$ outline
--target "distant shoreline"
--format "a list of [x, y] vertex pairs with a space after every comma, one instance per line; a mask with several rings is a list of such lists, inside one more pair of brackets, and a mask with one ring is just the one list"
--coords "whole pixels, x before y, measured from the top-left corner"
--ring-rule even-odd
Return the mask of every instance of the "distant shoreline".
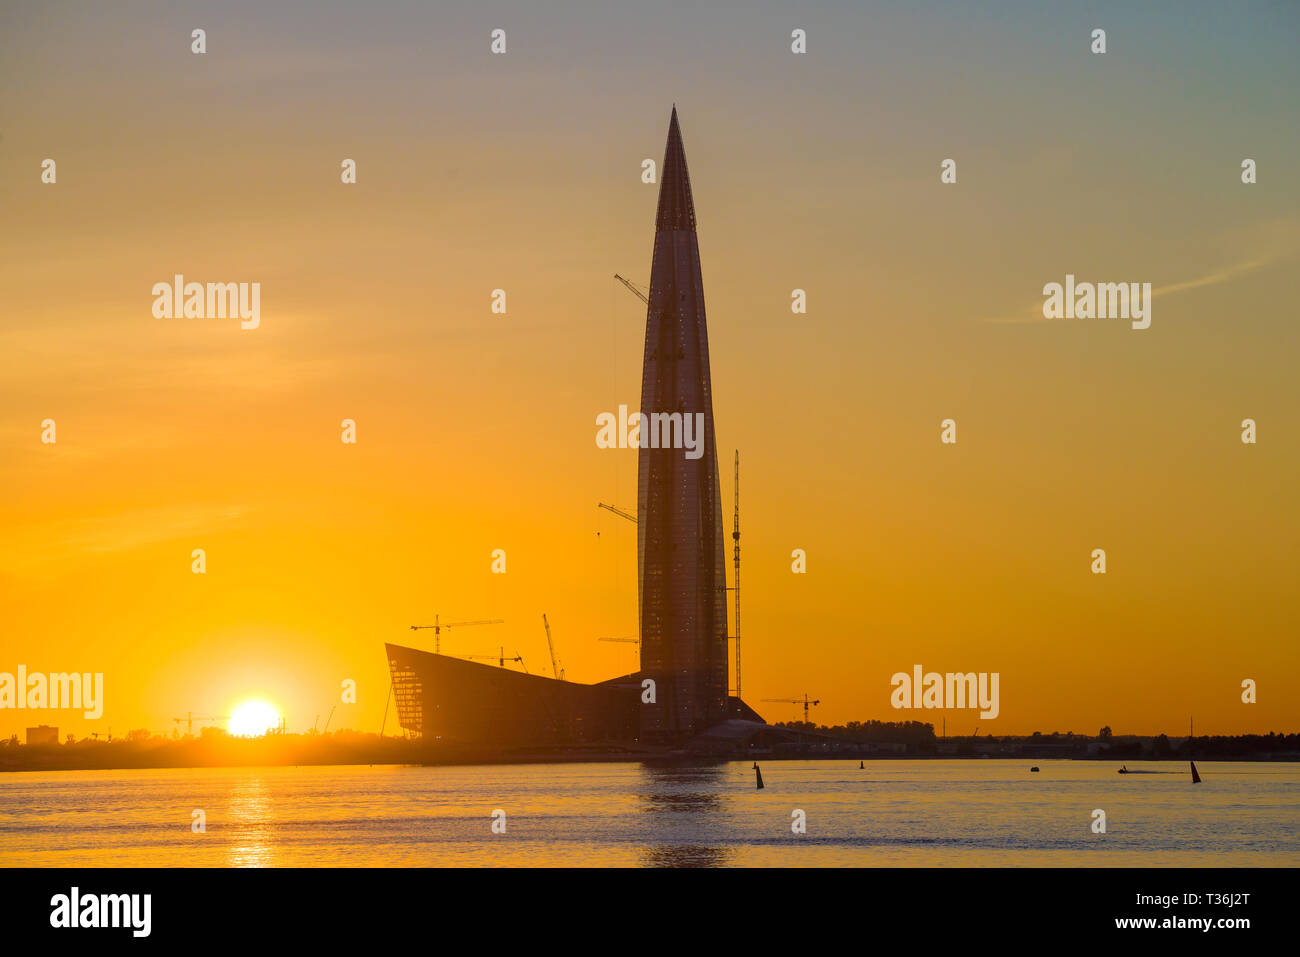
[[373, 759], [361, 758], [287, 761], [248, 761], [234, 757], [230, 760], [198, 763], [149, 761], [107, 762], [54, 762], [6, 763], [0, 766], [0, 773], [34, 773], [60, 771], [102, 771], [236, 768], [395, 766], [419, 767], [484, 766], [550, 764], [636, 763], [669, 766], [694, 766], [752, 760], [767, 763], [795, 761], [824, 761], [889, 763], [900, 761], [1013, 761], [1032, 766], [1035, 761], [1072, 761], [1134, 765], [1167, 764], [1186, 765], [1190, 759], [1209, 764], [1230, 762], [1247, 763], [1300, 763], [1300, 755], [1292, 753], [1215, 756], [1114, 757], [1081, 755], [887, 754], [812, 753], [804, 754], [739, 754], [719, 755], [653, 752], [600, 752], [578, 753], [558, 751], [554, 752], [488, 755], [463, 752], [429, 755], [374, 755]]
[[78, 771], [189, 768], [394, 765], [413, 766], [458, 766], [520, 764], [632, 763], [676, 765], [712, 764], [736, 760], [772, 761], [1012, 760], [1018, 761], [1077, 760], [1121, 763], [1211, 761], [1300, 762], [1300, 735], [1279, 733], [1170, 739], [1166, 736], [1042, 734], [999, 737], [936, 737], [930, 726], [870, 724], [847, 727], [781, 726], [800, 732], [800, 740], [746, 748], [703, 736], [677, 748], [606, 743], [563, 747], [505, 747], [350, 731], [297, 734], [274, 733], [252, 738], [231, 736], [216, 728], [206, 728], [196, 735], [165, 737], [137, 731], [113, 740], [46, 740], [19, 745], [15, 736], [0, 743], [0, 772]]

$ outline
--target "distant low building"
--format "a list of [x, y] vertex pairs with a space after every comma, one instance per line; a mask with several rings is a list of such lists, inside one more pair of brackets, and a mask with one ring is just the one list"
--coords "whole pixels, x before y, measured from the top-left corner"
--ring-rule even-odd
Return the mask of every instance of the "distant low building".
[[58, 745], [58, 727], [43, 725], [35, 727], [27, 727], [26, 732], [26, 746]]

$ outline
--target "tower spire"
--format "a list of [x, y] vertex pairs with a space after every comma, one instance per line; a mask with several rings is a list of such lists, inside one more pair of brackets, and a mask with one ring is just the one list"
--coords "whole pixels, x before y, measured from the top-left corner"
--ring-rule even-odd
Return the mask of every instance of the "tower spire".
[[656, 230], [684, 230], [695, 231], [696, 223], [689, 174], [676, 110], [674, 105], [671, 115], [667, 141], [661, 171], [659, 198], [656, 225]]

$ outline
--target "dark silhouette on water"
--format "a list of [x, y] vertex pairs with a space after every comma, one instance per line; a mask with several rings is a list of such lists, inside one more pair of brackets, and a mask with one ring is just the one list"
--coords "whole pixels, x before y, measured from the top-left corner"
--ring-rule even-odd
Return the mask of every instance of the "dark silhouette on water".
[[1197, 771], [1194, 761], [1190, 762], [1192, 778], [1192, 783], [1201, 783], [1201, 779]]
[[1126, 774], [1130, 773], [1125, 765], [1118, 769], [1117, 773], [1122, 774]]
[[863, 761], [860, 761], [859, 769], [865, 769], [865, 765]]
[[1030, 771], [1033, 772], [1039, 772], [1040, 768], [1037, 766], [1031, 766]]
[[754, 762], [753, 767], [756, 773], [756, 789], [763, 789], [764, 785], [760, 769], [756, 762]]

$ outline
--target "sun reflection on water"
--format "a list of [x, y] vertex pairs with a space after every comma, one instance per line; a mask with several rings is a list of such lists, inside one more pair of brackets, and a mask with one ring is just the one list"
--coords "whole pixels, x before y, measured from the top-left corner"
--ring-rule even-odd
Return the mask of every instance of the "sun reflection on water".
[[274, 863], [274, 826], [273, 801], [260, 776], [254, 775], [232, 787], [228, 816], [233, 842], [228, 854], [228, 865], [235, 867], [264, 867]]

